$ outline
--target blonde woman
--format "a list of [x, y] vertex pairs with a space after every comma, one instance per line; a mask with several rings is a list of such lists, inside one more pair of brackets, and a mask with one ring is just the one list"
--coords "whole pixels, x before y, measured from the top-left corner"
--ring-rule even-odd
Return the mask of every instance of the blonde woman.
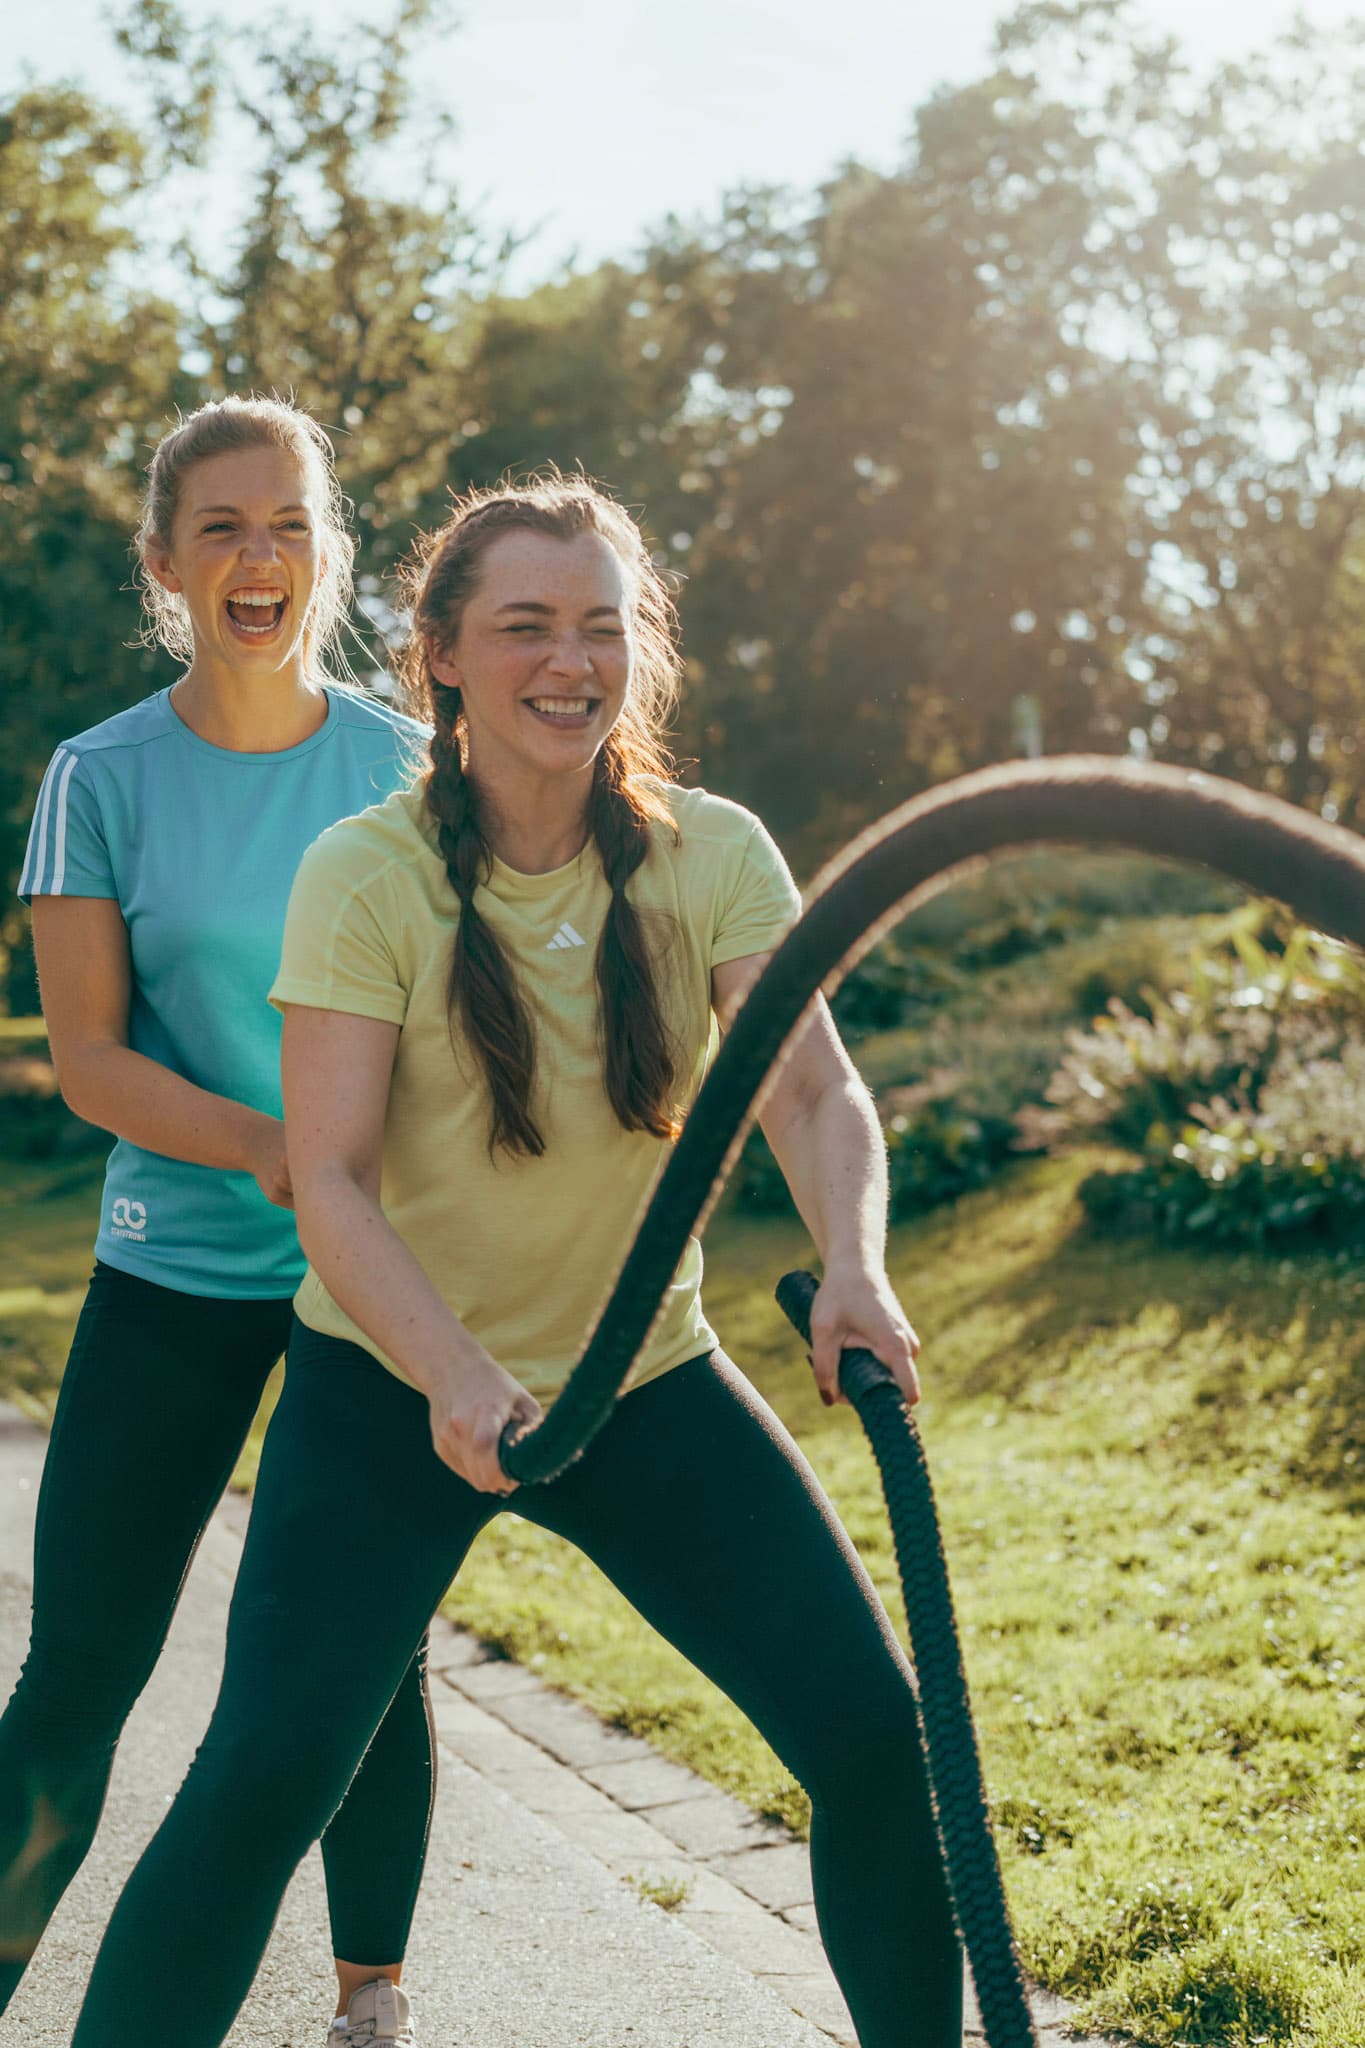
[[[139, 539], [146, 597], [157, 634], [188, 665], [177, 683], [58, 747], [39, 794], [20, 892], [31, 905], [43, 1004], [62, 1092], [76, 1113], [116, 1135], [105, 1180], [95, 1268], [61, 1388], [38, 1502], [32, 1635], [27, 1661], [0, 1726], [0, 2011], [9, 2001], [46, 1923], [93, 1840], [119, 1735], [158, 1658], [191, 1556], [235, 1465], [270, 1371], [286, 1347], [291, 1297], [302, 1274], [281, 1116], [278, 1018], [267, 1002], [295, 868], [318, 833], [407, 783], [419, 727], [327, 677], [350, 602], [352, 549], [326, 435], [304, 411], [273, 399], [226, 399], [183, 419], [156, 448]], [[374, 2011], [392, 2002], [423, 1864], [432, 1792], [432, 1749], [422, 1661], [414, 1643], [383, 1724], [322, 1840], [339, 1985], [332, 2048], [371, 2039]], [[369, 1484], [363, 1438], [334, 1473], [334, 1508], [362, 1504]], [[155, 1971], [131, 1996], [126, 2022], [143, 2042], [170, 2038], [148, 2016], [163, 2003]], [[343, 1619], [313, 1677], [321, 1696], [354, 1653], [354, 1622]]]

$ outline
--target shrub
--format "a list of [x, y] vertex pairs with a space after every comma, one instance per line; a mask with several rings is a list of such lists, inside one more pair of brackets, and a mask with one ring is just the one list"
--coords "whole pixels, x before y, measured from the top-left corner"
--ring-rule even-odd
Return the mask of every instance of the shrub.
[[1047, 1087], [1045, 1106], [1026, 1105], [1014, 1120], [1022, 1140], [1059, 1151], [1078, 1139], [1105, 1136], [1142, 1155], [1142, 1165], [1120, 1174], [1091, 1176], [1080, 1188], [1090, 1218], [1113, 1228], [1147, 1228], [1165, 1236], [1188, 1233], [1218, 1243], [1362, 1242], [1365, 1232], [1365, 970], [1345, 949], [1309, 931], [1292, 932], [1280, 957], [1245, 931], [1234, 932], [1230, 950], [1198, 962], [1190, 989], [1152, 998], [1152, 1016], [1141, 1018], [1115, 996], [1090, 1032], [1069, 1032], [1067, 1056]]
[[[888, 1089], [878, 1100], [887, 1149], [890, 1215], [894, 1221], [921, 1213], [986, 1183], [1018, 1147], [1010, 1108], [996, 1076], [994, 1092], [964, 1068], [934, 1069], [924, 1080]], [[752, 1131], [732, 1179], [739, 1205], [755, 1213], [789, 1213], [792, 1206], [783, 1176], [761, 1132]]]
[[1051, 948], [1078, 934], [1085, 924], [1073, 907], [1044, 902], [1020, 904], [996, 918], [965, 930], [954, 951], [958, 965], [968, 968], [1001, 967], [1022, 956]]
[[1086, 947], [1069, 983], [1073, 1007], [1078, 1014], [1090, 1019], [1106, 1011], [1115, 998], [1138, 1016], [1152, 1017], [1153, 994], [1165, 994], [1184, 977], [1187, 962], [1175, 952], [1168, 937], [1150, 924], [1140, 924], [1132, 928], [1122, 927]]
[[1014, 1130], [1009, 1116], [974, 1111], [951, 1080], [943, 1093], [924, 1100], [912, 1117], [903, 1110], [894, 1111], [884, 1129], [888, 1151], [889, 1205], [892, 1220], [899, 1221], [924, 1212], [988, 1182], [1013, 1150]]
[[881, 942], [855, 967], [836, 990], [831, 1006], [842, 1036], [852, 1044], [873, 1033], [896, 1029], [915, 1017], [939, 1006], [961, 990], [963, 977], [930, 949], [908, 949], [894, 936]]

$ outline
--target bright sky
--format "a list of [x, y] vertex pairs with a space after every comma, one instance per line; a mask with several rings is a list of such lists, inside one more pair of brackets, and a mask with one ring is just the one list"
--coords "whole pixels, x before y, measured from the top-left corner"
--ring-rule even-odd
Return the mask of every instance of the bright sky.
[[[488, 229], [542, 227], [516, 273], [522, 283], [547, 274], [576, 250], [582, 263], [629, 252], [665, 213], [704, 214], [726, 188], [751, 181], [811, 187], [849, 155], [885, 168], [898, 161], [911, 110], [942, 82], [961, 82], [983, 67], [1002, 0], [955, 0], [951, 7], [894, 0], [484, 0], [465, 0], [462, 27], [423, 65], [424, 79], [459, 117], [460, 143], [455, 165], [464, 198]], [[10, 9], [0, 50], [0, 93], [16, 85], [26, 68], [45, 82], [73, 76], [102, 95], [119, 95], [121, 70], [103, 21], [103, 0], [48, 0], [48, 5]], [[1293, 11], [1284, 0], [1145, 0], [1144, 13], [1204, 51], [1232, 55], [1266, 39]], [[296, 0], [268, 8], [248, 2], [229, 30], [240, 47], [244, 16], [281, 26], [312, 17], [329, 40], [355, 19], [386, 20], [391, 10], [377, 0]], [[1328, 25], [1356, 14], [1361, 0], [1301, 0], [1309, 19]], [[203, 21], [227, 11], [210, 0], [181, 0], [190, 18]], [[224, 219], [238, 212], [225, 191]]]

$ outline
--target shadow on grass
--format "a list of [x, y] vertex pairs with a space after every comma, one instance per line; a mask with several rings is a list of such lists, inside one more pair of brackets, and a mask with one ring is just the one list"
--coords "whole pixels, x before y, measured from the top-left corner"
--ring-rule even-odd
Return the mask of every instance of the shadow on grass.
[[[914, 1275], [904, 1283], [908, 1307], [933, 1295], [934, 1355], [955, 1391], [1038, 1407], [1097, 1397], [1116, 1376], [1149, 1373], [1171, 1379], [1180, 1391], [1178, 1446], [1163, 1436], [1168, 1453], [1191, 1465], [1207, 1458], [1264, 1464], [1282, 1477], [1323, 1490], [1339, 1505], [1365, 1508], [1365, 1260], [1316, 1253], [1288, 1258], [1219, 1249], [1159, 1247], [1141, 1240], [1104, 1238], [1087, 1225], [1074, 1198], [1075, 1187], [1098, 1161], [1085, 1159], [1025, 1161], [914, 1233]], [[981, 1257], [929, 1280], [939, 1237], [981, 1243]], [[980, 1233], [973, 1232], [973, 1208], [980, 1210]]]

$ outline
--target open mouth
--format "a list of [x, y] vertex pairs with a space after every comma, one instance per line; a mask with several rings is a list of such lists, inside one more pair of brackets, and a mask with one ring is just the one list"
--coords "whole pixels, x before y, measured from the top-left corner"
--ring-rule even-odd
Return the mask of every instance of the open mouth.
[[277, 588], [239, 590], [231, 593], [225, 601], [226, 615], [236, 635], [245, 640], [259, 642], [274, 635], [281, 626], [288, 603], [287, 593]]
[[527, 709], [543, 723], [565, 729], [581, 728], [587, 725], [598, 707], [600, 700], [586, 697], [540, 697], [523, 701]]

